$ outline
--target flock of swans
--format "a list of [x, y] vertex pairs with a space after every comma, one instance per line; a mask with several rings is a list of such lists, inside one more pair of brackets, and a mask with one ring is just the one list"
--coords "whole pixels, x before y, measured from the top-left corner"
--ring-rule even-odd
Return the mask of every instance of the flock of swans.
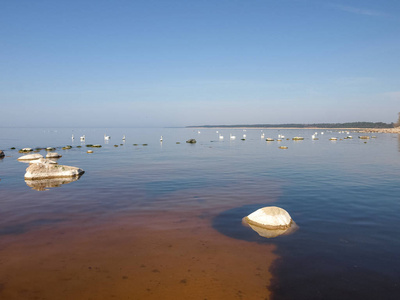
[[[317, 132], [311, 135], [311, 139], [314, 140], [318, 140], [318, 134], [323, 135], [324, 133], [323, 131], [319, 133]], [[224, 136], [218, 131], [216, 131], [219, 140], [224, 140]], [[235, 140], [236, 138], [235, 134], [230, 133], [229, 136], [229, 140]], [[105, 141], [109, 141], [112, 137], [104, 133], [104, 139]], [[81, 142], [85, 142], [87, 136], [83, 135], [79, 137]], [[281, 134], [278, 134], [278, 138], [277, 140], [279, 141], [285, 138], [285, 136]], [[265, 139], [265, 134], [262, 130], [261, 133], [260, 139]], [[247, 135], [246, 133], [243, 133], [242, 137], [242, 141], [246, 139]], [[124, 134], [121, 140], [125, 141], [126, 140], [126, 136]], [[339, 133], [345, 133], [349, 134], [349, 132], [347, 131], [339, 131]], [[162, 143], [164, 139], [163, 140], [163, 136], [161, 136], [159, 141]], [[74, 140], [75, 138], [73, 133], [71, 139]], [[269, 140], [273, 140], [275, 139], [269, 138], [266, 139]], [[199, 134], [202, 132], [198, 131], [197, 133]], [[243, 130], [244, 132], [247, 130]], [[330, 139], [333, 140], [333, 138]]]

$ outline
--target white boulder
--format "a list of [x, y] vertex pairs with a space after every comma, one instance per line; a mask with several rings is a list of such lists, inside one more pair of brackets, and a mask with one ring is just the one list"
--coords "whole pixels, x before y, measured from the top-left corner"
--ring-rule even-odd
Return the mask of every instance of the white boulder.
[[47, 153], [46, 158], [59, 158], [63, 156], [55, 152], [49, 152], [51, 153]]
[[290, 227], [292, 222], [291, 217], [287, 211], [278, 207], [273, 206], [269, 207], [265, 207], [257, 210], [244, 218], [249, 224], [261, 227], [267, 229], [286, 229]]
[[40, 154], [36, 153], [37, 154], [30, 154], [19, 157], [18, 160], [36, 160], [44, 157]]
[[56, 162], [43, 158], [36, 161], [30, 163], [30, 164], [26, 171], [24, 178], [32, 180], [39, 179], [58, 178], [80, 176], [85, 172], [81, 169], [76, 167], [62, 165], [58, 165]]

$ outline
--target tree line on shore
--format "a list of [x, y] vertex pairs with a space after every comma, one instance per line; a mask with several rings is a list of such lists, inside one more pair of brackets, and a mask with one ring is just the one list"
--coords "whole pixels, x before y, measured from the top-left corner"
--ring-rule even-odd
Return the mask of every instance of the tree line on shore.
[[193, 128], [197, 127], [210, 128], [216, 127], [221, 128], [238, 128], [242, 127], [251, 128], [306, 128], [304, 129], [311, 128], [323, 128], [327, 129], [332, 128], [392, 128], [400, 126], [400, 112], [399, 114], [399, 119], [397, 123], [371, 122], [357, 122], [335, 123], [324, 123], [302, 124], [297, 124], [293, 123], [285, 124], [267, 124], [235, 125], [213, 125], [191, 126], [187, 126], [187, 128]]

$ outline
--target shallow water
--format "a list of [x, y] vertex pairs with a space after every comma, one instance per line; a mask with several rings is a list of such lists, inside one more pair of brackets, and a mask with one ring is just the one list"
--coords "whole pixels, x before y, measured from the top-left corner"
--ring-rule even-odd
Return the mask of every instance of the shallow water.
[[[175, 128], [131, 129], [1, 129], [0, 146], [7, 156], [0, 163], [0, 298], [11, 299], [168, 299], [177, 298], [177, 292], [184, 298], [201, 299], [344, 299], [397, 299], [400, 295], [400, 263], [397, 258], [400, 249], [398, 216], [400, 211], [400, 143], [397, 135], [376, 134], [377, 138], [364, 141], [357, 138], [358, 133], [351, 133], [354, 139], [343, 139], [346, 133], [326, 132], [316, 140], [310, 140], [315, 130], [264, 130], [266, 137], [286, 136], [282, 142], [265, 142], [259, 129], [218, 129], [225, 137], [221, 141], [214, 129], [189, 129]], [[63, 156], [58, 163], [82, 168], [86, 172], [79, 180], [51, 187], [26, 183], [23, 178], [27, 164], [16, 161], [21, 154], [11, 148], [60, 146], [73, 145], [71, 150], [56, 149]], [[259, 207], [275, 205], [287, 210], [300, 228], [292, 234], [266, 240], [241, 223], [241, 219]], [[92, 154], [87, 154], [85, 144], [103, 144]], [[285, 140], [295, 136], [305, 136], [303, 141]], [[185, 144], [188, 138], [196, 138], [197, 144]], [[106, 144], [103, 138], [104, 132], [112, 137]], [[83, 134], [87, 137], [81, 148], [79, 138]], [[236, 135], [236, 140], [229, 140], [229, 133]], [[328, 141], [331, 136], [339, 137], [338, 141]], [[280, 145], [289, 146], [286, 150], [278, 149]], [[245, 142], [241, 140], [243, 134], [247, 134]]]

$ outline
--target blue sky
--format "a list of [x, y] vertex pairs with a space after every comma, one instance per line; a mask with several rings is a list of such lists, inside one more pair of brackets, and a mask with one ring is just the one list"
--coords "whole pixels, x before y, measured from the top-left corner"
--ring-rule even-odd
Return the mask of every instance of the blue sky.
[[212, 124], [301, 123], [361, 121], [395, 122], [400, 108], [400, 0], [339, 0], [335, 1], [297, 0], [132, 0], [96, 1], [74, 0], [62, 1], [46, 0], [0, 0], [0, 126], [146, 127]]

